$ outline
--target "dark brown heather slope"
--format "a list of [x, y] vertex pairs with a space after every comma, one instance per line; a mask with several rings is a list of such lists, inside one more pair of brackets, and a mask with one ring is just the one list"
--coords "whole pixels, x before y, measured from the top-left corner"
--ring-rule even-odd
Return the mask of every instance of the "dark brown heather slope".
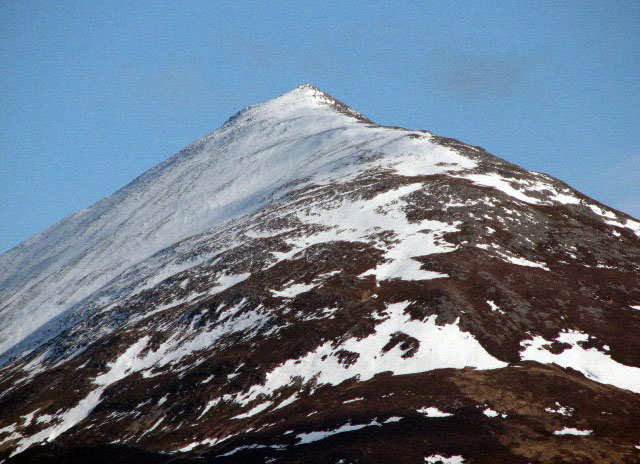
[[[261, 208], [173, 244], [117, 276], [68, 315], [63, 330], [52, 339], [15, 358], [0, 370], [0, 459], [10, 463], [70, 462], [191, 463], [381, 463], [463, 462], [468, 463], [640, 463], [640, 223], [581, 194], [549, 176], [528, 172], [474, 147], [423, 132], [381, 127], [324, 95], [321, 102], [354, 127], [312, 154], [316, 157], [356, 150], [339, 166], [358, 166], [329, 179], [304, 178], [283, 187]], [[227, 124], [258, 124], [260, 107], [243, 112]], [[306, 127], [304, 115], [273, 125], [282, 133]], [[359, 141], [348, 131], [371, 132], [375, 147]], [[161, 280], [148, 270], [171, 269]]]

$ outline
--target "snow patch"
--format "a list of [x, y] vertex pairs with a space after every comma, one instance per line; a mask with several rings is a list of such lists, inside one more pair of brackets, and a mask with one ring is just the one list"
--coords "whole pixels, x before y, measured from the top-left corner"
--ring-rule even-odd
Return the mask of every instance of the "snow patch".
[[475, 184], [493, 188], [521, 201], [532, 204], [539, 204], [541, 201], [536, 198], [525, 195], [523, 192], [514, 188], [507, 179], [503, 178], [497, 174], [471, 174], [458, 177], [468, 179], [475, 183]]
[[558, 431], [554, 431], [553, 434], [561, 436], [562, 435], [588, 436], [592, 434], [593, 430], [580, 430], [575, 428], [565, 427], [564, 428]]
[[197, 419], [199, 420], [202, 417], [212, 408], [216, 406], [222, 401], [229, 401], [232, 399], [232, 395], [224, 395], [223, 396], [209, 401], [205, 406], [203, 410], [200, 414]]
[[361, 401], [365, 399], [364, 397], [360, 397], [352, 399], [344, 401], [343, 400], [343, 404], [353, 403], [354, 402]]
[[[566, 204], [580, 204], [581, 200], [572, 193], [570, 189], [563, 189], [559, 190], [550, 183], [546, 181], [544, 177], [536, 173], [531, 173], [538, 176], [538, 180], [533, 180], [529, 178], [521, 179], [503, 177], [495, 172], [490, 174], [470, 174], [457, 177], [468, 179], [478, 185], [494, 188], [518, 200], [531, 204], [540, 204], [551, 205], [555, 203]], [[527, 194], [533, 192], [540, 192], [544, 194], [544, 200]], [[516, 188], [512, 185], [519, 186]]]
[[313, 283], [309, 284], [294, 284], [280, 291], [272, 290], [271, 291], [272, 294], [277, 297], [293, 298], [300, 294], [304, 293], [316, 287], [318, 284]]
[[453, 415], [454, 414], [444, 412], [435, 407], [424, 407], [415, 411], [422, 414], [428, 417], [434, 418], [441, 417], [448, 417]]
[[394, 416], [385, 420], [383, 423], [391, 423], [398, 422], [403, 419], [403, 417], [395, 416]]
[[58, 436], [71, 428], [86, 418], [99, 403], [103, 388], [99, 388], [91, 392], [74, 407], [57, 416], [58, 423], [39, 432], [30, 436], [26, 437], [20, 441], [17, 447], [11, 454], [12, 457], [27, 448], [33, 444], [45, 441], [52, 441]]
[[26, 427], [30, 425], [33, 420], [35, 413], [40, 409], [38, 408], [30, 413], [24, 416], [23, 415], [24, 422], [22, 426], [22, 427]]
[[593, 204], [588, 204], [590, 205], [587, 205], [594, 213], [608, 219], [615, 219], [617, 218], [615, 214], [613, 212], [604, 210], [598, 206]]
[[402, 176], [421, 176], [439, 174], [464, 170], [472, 169], [478, 165], [475, 161], [460, 154], [454, 150], [444, 146], [427, 142], [420, 138], [408, 140], [404, 141], [407, 145], [405, 149], [412, 151], [410, 155], [402, 158], [392, 166], [396, 173]]
[[570, 367], [583, 373], [586, 377], [599, 383], [608, 384], [635, 392], [640, 394], [640, 368], [624, 365], [612, 359], [610, 355], [593, 348], [585, 349], [577, 343], [588, 340], [589, 335], [575, 331], [564, 331], [557, 337], [557, 341], [571, 345], [569, 348], [558, 354], [551, 353], [546, 347], [554, 343], [536, 335], [532, 340], [525, 340], [520, 343], [524, 348], [520, 353], [521, 359], [535, 361], [546, 364], [554, 363], [563, 367]]
[[385, 262], [366, 272], [362, 275], [375, 275], [378, 280], [385, 280], [389, 279], [418, 280], [448, 277], [443, 273], [421, 270], [421, 263], [411, 258], [437, 253], [453, 251], [456, 247], [442, 240], [442, 234], [458, 231], [456, 227], [439, 221], [424, 220], [416, 223], [408, 221], [402, 209], [405, 204], [403, 198], [421, 189], [423, 183], [414, 183], [381, 193], [369, 200], [349, 201], [345, 199], [310, 210], [305, 209], [297, 212], [298, 219], [305, 224], [321, 228], [320, 232], [289, 240], [291, 251], [283, 253], [274, 252], [277, 262], [290, 258], [300, 251], [312, 245], [336, 240], [353, 241], [367, 241], [383, 232], [391, 232], [394, 240], [390, 243], [374, 238], [375, 246], [385, 251]]
[[[253, 385], [248, 392], [238, 398], [241, 403], [246, 404], [261, 395], [268, 395], [279, 388], [288, 385], [297, 377], [307, 381], [315, 378], [318, 384], [329, 384], [336, 385], [350, 378], [357, 377], [362, 381], [366, 381], [378, 373], [388, 371], [396, 375], [422, 372], [436, 369], [474, 367], [480, 369], [506, 368], [507, 364], [492, 357], [470, 333], [462, 332], [456, 323], [440, 326], [435, 323], [436, 315], [430, 316], [425, 321], [413, 320], [404, 311], [410, 302], [403, 302], [389, 305], [380, 324], [376, 326], [374, 333], [362, 339], [352, 338], [333, 348], [332, 342], [327, 342], [301, 358], [289, 360], [267, 373], [264, 385]], [[418, 351], [411, 357], [403, 358], [404, 352], [397, 346], [385, 353], [382, 350], [392, 335], [399, 331], [417, 339], [419, 343]], [[340, 363], [337, 354], [341, 349], [359, 354], [354, 363], [346, 366]]]
[[229, 452], [218, 456], [221, 457], [225, 457], [230, 456], [242, 450], [249, 449], [254, 449], [269, 448], [278, 450], [282, 449], [286, 447], [286, 445], [263, 445], [255, 444], [253, 445], [244, 445], [234, 449]]
[[424, 458], [425, 463], [436, 464], [436, 463], [445, 464], [464, 464], [464, 458], [460, 455], [455, 455], [448, 457], [443, 456], [438, 454], [435, 454]]
[[188, 452], [199, 446], [213, 446], [230, 438], [238, 434], [232, 434], [221, 438], [208, 438], [204, 440], [200, 441], [193, 442], [183, 447], [176, 450], [178, 452]]
[[501, 314], [506, 314], [505, 311], [501, 310], [493, 301], [488, 300], [487, 303], [488, 303], [490, 307], [492, 312], [494, 312], [496, 311]]
[[243, 273], [241, 274], [223, 274], [218, 277], [217, 283], [212, 294], [219, 293], [247, 279], [252, 273]]
[[507, 261], [520, 266], [534, 267], [543, 269], [547, 271], [551, 271], [545, 264], [531, 261], [526, 259], [522, 257], [518, 257], [499, 252], [498, 253], [501, 257]]
[[259, 404], [247, 412], [233, 417], [232, 419], [242, 419], [246, 418], [251, 417], [261, 412], [266, 409], [272, 405], [272, 402], [266, 402]]
[[500, 414], [496, 411], [490, 408], [486, 408], [483, 412], [484, 415], [491, 418], [498, 417], [499, 415]]
[[298, 395], [295, 393], [283, 401], [275, 408], [273, 409], [276, 410], [282, 408], [294, 402], [298, 399]]
[[372, 426], [379, 426], [383, 425], [374, 419], [371, 423], [353, 425], [349, 422], [342, 426], [332, 430], [324, 431], [315, 431], [308, 433], [304, 433], [296, 435], [296, 438], [300, 440], [300, 442], [295, 444], [300, 445], [315, 442], [340, 433], [349, 432]]
[[556, 409], [555, 409], [549, 407], [545, 408], [545, 411], [550, 413], [559, 414], [565, 416], [572, 416], [572, 414], [574, 410], [574, 408], [562, 406], [559, 402], [555, 402]]

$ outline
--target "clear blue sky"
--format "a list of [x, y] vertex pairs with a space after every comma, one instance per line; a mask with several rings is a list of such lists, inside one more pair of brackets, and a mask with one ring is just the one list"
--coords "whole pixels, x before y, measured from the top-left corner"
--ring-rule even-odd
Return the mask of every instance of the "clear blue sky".
[[103, 198], [196, 139], [214, 130], [239, 109], [274, 97], [308, 81], [379, 123], [426, 130], [474, 144], [527, 168], [548, 173], [611, 206], [640, 217], [640, 1], [591, 2], [407, 2], [266, 2], [157, 2], [41, 1], [2, 1], [0, 11], [0, 253], [67, 216]]

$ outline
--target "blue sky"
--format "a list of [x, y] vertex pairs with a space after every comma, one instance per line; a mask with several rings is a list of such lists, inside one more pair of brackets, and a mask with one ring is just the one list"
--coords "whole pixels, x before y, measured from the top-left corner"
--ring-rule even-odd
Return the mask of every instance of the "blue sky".
[[239, 109], [274, 97], [308, 81], [379, 123], [427, 130], [477, 145], [521, 166], [556, 176], [589, 196], [633, 215], [640, 214], [640, 2], [542, 2], [303, 2], [195, 2], [52, 2], [40, 1], [0, 2], [0, 253], [78, 210], [96, 202], [198, 138], [214, 130]]

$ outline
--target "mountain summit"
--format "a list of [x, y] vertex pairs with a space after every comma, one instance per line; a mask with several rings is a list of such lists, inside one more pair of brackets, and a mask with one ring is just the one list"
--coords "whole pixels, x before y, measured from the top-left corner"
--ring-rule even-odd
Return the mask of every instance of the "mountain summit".
[[0, 256], [0, 458], [13, 462], [78, 462], [89, 460], [140, 462], [451, 462], [636, 462], [640, 451], [640, 221], [586, 197], [550, 176], [525, 170], [472, 146], [428, 132], [381, 126], [309, 84], [269, 101], [242, 110], [219, 128], [92, 207], [82, 210]]

